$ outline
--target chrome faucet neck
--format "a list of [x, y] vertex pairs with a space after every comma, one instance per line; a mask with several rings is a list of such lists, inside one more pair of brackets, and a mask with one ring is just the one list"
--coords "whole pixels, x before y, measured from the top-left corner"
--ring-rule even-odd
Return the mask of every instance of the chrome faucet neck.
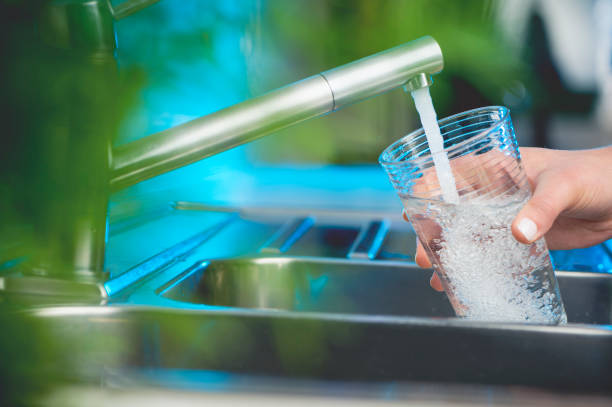
[[431, 85], [431, 75], [440, 72], [444, 66], [441, 48], [433, 38], [427, 36], [321, 73], [192, 121], [113, 149], [111, 184], [112, 189], [120, 189], [232, 148], [307, 119], [323, 115], [349, 105], [405, 85], [419, 87]]

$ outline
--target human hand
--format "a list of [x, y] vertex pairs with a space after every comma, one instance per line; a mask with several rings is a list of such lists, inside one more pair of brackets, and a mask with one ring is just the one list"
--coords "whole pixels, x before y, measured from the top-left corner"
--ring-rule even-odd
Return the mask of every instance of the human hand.
[[[416, 264], [422, 268], [431, 268], [432, 265], [419, 239], [417, 237], [416, 251], [415, 260]], [[435, 271], [430, 280], [430, 284], [433, 289], [440, 292], [444, 291], [440, 280]], [[409, 221], [407, 217], [405, 212], [403, 212], [403, 216], [404, 220]]]
[[[587, 247], [600, 243], [612, 237], [612, 147], [593, 150], [568, 151], [534, 148], [521, 148], [522, 162], [533, 193], [532, 197], [519, 213], [512, 224], [512, 232], [517, 241], [528, 244], [544, 236], [549, 248], [555, 250], [564, 250]], [[420, 242], [417, 243], [416, 263], [421, 267], [430, 268], [431, 264]], [[430, 282], [434, 289], [442, 292], [442, 286], [435, 272]]]

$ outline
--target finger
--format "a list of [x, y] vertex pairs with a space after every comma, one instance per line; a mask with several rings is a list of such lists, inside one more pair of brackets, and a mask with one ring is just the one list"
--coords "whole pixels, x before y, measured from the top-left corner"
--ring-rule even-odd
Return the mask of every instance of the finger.
[[433, 267], [419, 239], [417, 239], [417, 248], [416, 250], [415, 261], [417, 265], [423, 268], [429, 268]]
[[[416, 248], [415, 261], [417, 265], [423, 268], [431, 268], [432, 266], [424, 249], [421, 243], [419, 238], [417, 236], [416, 241]], [[402, 213], [404, 220], [409, 221], [409, 220], [404, 209]]]
[[520, 150], [522, 166], [523, 167], [529, 183], [532, 187], [535, 185], [535, 181], [539, 176], [550, 164], [551, 159], [549, 156], [552, 150], [542, 148], [526, 147], [521, 147]]
[[433, 289], [440, 292], [444, 291], [443, 287], [442, 286], [441, 281], [438, 276], [436, 272], [434, 272], [430, 280], [430, 284]]
[[573, 179], [573, 175], [565, 173], [543, 173], [536, 181], [535, 189], [532, 197], [521, 210], [512, 223], [512, 232], [516, 240], [525, 244], [530, 243], [538, 239], [544, 235], [549, 231], [556, 219], [562, 212], [571, 207], [578, 197], [579, 192], [579, 187]]
[[[426, 253], [423, 247], [417, 238], [417, 253], [415, 257], [415, 260], [418, 265], [423, 268], [431, 268], [432, 266]], [[433, 289], [440, 292], [444, 291], [440, 280], [436, 272], [434, 272], [430, 280], [430, 284]]]

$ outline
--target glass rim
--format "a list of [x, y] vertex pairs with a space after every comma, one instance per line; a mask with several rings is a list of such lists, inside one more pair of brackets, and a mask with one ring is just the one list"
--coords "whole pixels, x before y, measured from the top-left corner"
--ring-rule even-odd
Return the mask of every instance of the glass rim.
[[[465, 140], [463, 140], [443, 150], [448, 154], [468, 144], [483, 138], [490, 133], [502, 125], [510, 114], [510, 109], [506, 107], [494, 105], [472, 109], [449, 116], [437, 120], [439, 126], [443, 125], [447, 125], [457, 121], [461, 118], [478, 113], [486, 112], [501, 111], [502, 113], [499, 119], [498, 119], [486, 129], [475, 135]], [[425, 161], [432, 159], [430, 154], [410, 159], [389, 161], [383, 157], [392, 151], [398, 146], [405, 143], [406, 139], [414, 139], [419, 133], [425, 136], [424, 128], [420, 127], [397, 140], [383, 150], [379, 157], [379, 163], [384, 166], [396, 166]], [[441, 130], [442, 136], [444, 134]]]

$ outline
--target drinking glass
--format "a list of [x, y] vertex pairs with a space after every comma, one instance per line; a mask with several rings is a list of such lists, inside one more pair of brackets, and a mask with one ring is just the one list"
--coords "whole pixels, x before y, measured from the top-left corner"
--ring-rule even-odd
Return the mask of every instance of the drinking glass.
[[549, 324], [566, 323], [567, 319], [547, 247], [543, 237], [529, 245], [520, 243], [512, 237], [511, 222], [532, 194], [524, 171], [508, 108], [495, 106], [474, 109], [438, 121], [444, 143], [444, 152], [448, 157], [458, 196], [458, 202], [445, 202], [426, 137], [422, 128], [409, 134], [392, 144], [381, 154], [379, 161], [387, 173], [404, 206], [407, 215], [434, 268], [457, 315], [469, 319], [489, 321], [527, 322]]

